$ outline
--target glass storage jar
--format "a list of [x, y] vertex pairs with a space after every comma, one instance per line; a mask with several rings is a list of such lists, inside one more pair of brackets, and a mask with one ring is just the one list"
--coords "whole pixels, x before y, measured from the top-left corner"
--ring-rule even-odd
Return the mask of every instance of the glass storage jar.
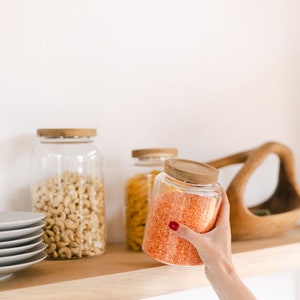
[[46, 251], [48, 258], [59, 259], [69, 259], [93, 256], [104, 253], [106, 244], [103, 160], [103, 155], [100, 146], [94, 139], [96, 135], [96, 129], [37, 129], [37, 135], [41, 138], [33, 149], [32, 156], [31, 190], [32, 200], [32, 210], [45, 213], [44, 241], [47, 245]]
[[178, 152], [176, 148], [154, 148], [150, 149], [138, 149], [132, 151], [132, 158], [135, 160], [129, 171], [130, 175], [126, 185], [126, 192], [125, 190], [126, 198], [125, 204], [126, 210], [126, 243], [127, 249], [131, 250], [140, 251], [142, 246], [142, 242], [148, 210], [148, 204], [151, 191], [155, 176], [162, 171], [165, 159], [167, 159], [176, 157]]
[[175, 158], [166, 161], [164, 167], [164, 171], [157, 175], [153, 187], [147, 220], [145, 230], [142, 249], [147, 254], [160, 262], [172, 265], [189, 266], [198, 265], [202, 263], [196, 249], [187, 241], [176, 236], [168, 226], [171, 220], [184, 224], [197, 232], [202, 233], [210, 231], [214, 226], [218, 213], [222, 198], [222, 187], [217, 183], [218, 177], [218, 170], [208, 165], [193, 161]]

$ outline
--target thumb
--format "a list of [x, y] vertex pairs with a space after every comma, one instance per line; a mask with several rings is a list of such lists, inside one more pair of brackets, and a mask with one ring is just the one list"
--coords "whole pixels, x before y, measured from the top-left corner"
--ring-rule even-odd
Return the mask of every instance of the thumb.
[[169, 224], [169, 228], [174, 231], [175, 234], [179, 237], [183, 238], [191, 243], [194, 247], [199, 246], [199, 236], [200, 234], [194, 231], [185, 225], [180, 223], [174, 222], [176, 221], [171, 221]]

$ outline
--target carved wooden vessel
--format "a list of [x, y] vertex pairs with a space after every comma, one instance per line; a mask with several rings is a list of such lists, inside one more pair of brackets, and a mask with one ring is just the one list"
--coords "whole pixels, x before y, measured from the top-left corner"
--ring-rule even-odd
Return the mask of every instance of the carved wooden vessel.
[[[274, 142], [268, 142], [256, 148], [209, 162], [207, 163], [217, 168], [235, 164], [244, 164], [229, 185], [227, 191], [228, 198], [230, 202], [230, 219], [232, 235], [232, 240], [244, 240], [266, 238], [277, 236], [281, 234], [294, 226], [300, 218], [300, 190], [296, 178], [294, 157], [292, 151], [283, 144]], [[267, 156], [272, 153], [278, 155], [280, 161], [279, 166], [278, 182], [274, 193], [270, 198], [258, 205], [251, 207], [245, 207], [244, 196], [245, 188], [250, 177]], [[271, 214], [265, 215], [257, 215], [257, 211], [267, 211]]]

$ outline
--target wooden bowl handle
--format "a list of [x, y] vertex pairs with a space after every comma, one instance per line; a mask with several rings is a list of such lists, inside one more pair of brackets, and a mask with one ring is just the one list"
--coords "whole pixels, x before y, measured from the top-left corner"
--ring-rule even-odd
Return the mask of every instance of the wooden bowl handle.
[[228, 198], [239, 207], [244, 207], [243, 200], [244, 191], [248, 180], [251, 175], [263, 161], [269, 153], [273, 153], [278, 155], [280, 160], [279, 176], [277, 190], [285, 188], [289, 186], [297, 187], [297, 182], [295, 173], [295, 164], [293, 154], [291, 150], [283, 144], [275, 142], [267, 142], [259, 147], [222, 158], [207, 163], [217, 168], [221, 168], [233, 164], [244, 163], [243, 167], [239, 171], [233, 179], [228, 187], [227, 192]]
[[229, 165], [236, 164], [244, 163], [248, 158], [252, 150], [247, 150], [249, 151], [246, 151], [238, 153], [228, 156], [221, 158], [220, 159], [208, 162], [206, 163], [216, 168], [221, 168]]

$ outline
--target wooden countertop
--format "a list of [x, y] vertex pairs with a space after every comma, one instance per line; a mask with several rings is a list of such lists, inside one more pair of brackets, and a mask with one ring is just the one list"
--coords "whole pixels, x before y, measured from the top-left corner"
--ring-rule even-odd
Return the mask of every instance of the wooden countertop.
[[[112, 244], [107, 246], [105, 254], [95, 257], [76, 260], [45, 260], [26, 269], [15, 273], [9, 278], [0, 282], [0, 299], [19, 299], [20, 295], [24, 299], [116, 299], [140, 299], [200, 287], [209, 284], [204, 274], [204, 266], [187, 268], [168, 266], [157, 262], [142, 252], [127, 251], [124, 244]], [[280, 237], [260, 240], [246, 241], [237, 241], [232, 243], [234, 265], [235, 264], [242, 278], [267, 274], [269, 273], [300, 268], [300, 224]]]

